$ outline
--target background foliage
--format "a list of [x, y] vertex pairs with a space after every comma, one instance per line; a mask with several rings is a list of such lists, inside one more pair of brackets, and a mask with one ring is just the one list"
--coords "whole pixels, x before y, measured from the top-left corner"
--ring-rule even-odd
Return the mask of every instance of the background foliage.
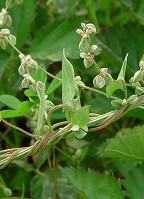
[[[144, 189], [143, 185], [144, 177], [143, 153], [144, 147], [144, 127], [142, 126], [144, 119], [142, 109], [136, 109], [131, 111], [123, 118], [104, 129], [96, 132], [88, 133], [84, 139], [76, 140], [67, 144], [63, 139], [56, 145], [48, 146], [39, 153], [31, 158], [15, 161], [0, 172], [0, 183], [9, 188], [6, 193], [0, 190], [0, 197], [4, 198], [9, 195], [11, 195], [10, 190], [12, 190], [12, 196], [19, 198], [32, 198], [36, 199], [55, 198], [65, 199], [74, 198], [83, 198], [94, 199], [98, 198], [111, 199], [119, 198], [144, 199]], [[86, 70], [81, 59], [79, 57], [79, 52], [78, 45], [80, 41], [80, 37], [74, 31], [80, 27], [80, 22], [90, 22], [96, 25], [98, 32], [92, 41], [100, 46], [102, 51], [96, 58], [97, 63], [102, 67], [108, 67], [113, 77], [117, 77], [125, 56], [128, 52], [128, 65], [126, 73], [126, 78], [130, 78], [135, 71], [138, 70], [138, 64], [144, 52], [144, 2], [133, 0], [120, 0], [116, 1], [112, 0], [53, 0], [49, 1], [39, 0], [25, 0], [21, 6], [14, 6], [10, 11], [13, 21], [11, 28], [11, 32], [17, 37], [17, 47], [26, 54], [30, 54], [50, 72], [55, 75], [61, 78], [61, 66], [63, 47], [67, 56], [75, 68], [75, 74], [82, 76], [83, 80], [87, 85], [92, 86], [92, 80], [95, 76], [95, 72], [94, 67]], [[9, 110], [3, 112], [3, 117], [9, 117], [9, 121], [24, 129], [30, 130], [33, 124], [28, 122], [28, 118], [27, 114], [32, 105], [27, 101], [27, 97], [37, 100], [35, 96], [30, 96], [27, 92], [23, 93], [20, 85], [21, 79], [17, 70], [20, 63], [16, 53], [8, 47], [7, 50], [0, 50], [0, 106], [1, 110], [8, 108]], [[33, 141], [17, 132], [17, 131], [1, 124], [0, 131], [0, 149], [30, 145]], [[82, 106], [91, 104], [91, 111], [100, 114], [113, 109], [108, 98], [89, 92], [82, 91]], [[48, 77], [48, 82], [49, 87], [47, 91], [50, 100], [57, 104], [61, 103], [61, 83]], [[54, 122], [60, 120], [64, 117], [58, 110], [52, 116]], [[0, 8], [4, 7], [5, 1], [1, 0], [0, 4]], [[40, 72], [41, 80], [45, 79], [44, 74]], [[21, 101], [25, 101], [25, 106], [20, 106]], [[119, 90], [115, 95], [122, 96]], [[133, 93], [131, 89], [127, 92]], [[20, 112], [21, 117], [17, 118]]]

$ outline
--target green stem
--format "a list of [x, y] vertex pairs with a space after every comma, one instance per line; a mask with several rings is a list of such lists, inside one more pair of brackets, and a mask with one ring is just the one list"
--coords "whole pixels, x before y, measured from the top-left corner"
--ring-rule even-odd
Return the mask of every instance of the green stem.
[[39, 138], [37, 137], [39, 136], [31, 134], [28, 132], [10, 123], [4, 119], [3, 118], [1, 119], [2, 121], [3, 122], [7, 125], [25, 134], [31, 137]]
[[[98, 93], [107, 97], [107, 94], [106, 93], [96, 89], [86, 86], [82, 86], [82, 88], [84, 88], [88, 90], [92, 91], [96, 93]], [[117, 100], [122, 101], [122, 100], [116, 97], [112, 96], [109, 98]]]
[[59, 122], [53, 125], [52, 126], [53, 129], [60, 126], [67, 124], [69, 124], [69, 121], [61, 121], [63, 122]]
[[101, 72], [101, 71], [98, 65], [94, 59], [93, 61], [94, 65], [98, 71], [100, 74]]

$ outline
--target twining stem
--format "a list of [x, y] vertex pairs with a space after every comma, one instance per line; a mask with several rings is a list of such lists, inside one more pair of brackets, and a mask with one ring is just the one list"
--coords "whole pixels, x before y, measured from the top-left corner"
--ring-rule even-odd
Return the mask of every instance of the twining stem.
[[14, 125], [10, 123], [4, 119], [3, 118], [0, 120], [9, 126], [27, 135], [31, 137], [40, 138], [36, 135], [30, 134], [30, 133], [22, 129], [21, 128]]
[[71, 115], [72, 115], [72, 111], [69, 106], [68, 106], [64, 104], [59, 104], [61, 105], [58, 105], [52, 108], [48, 113], [47, 118], [48, 124], [50, 128], [50, 132], [53, 131], [52, 128], [50, 120], [51, 114], [56, 110], [60, 108], [64, 108], [68, 110]]

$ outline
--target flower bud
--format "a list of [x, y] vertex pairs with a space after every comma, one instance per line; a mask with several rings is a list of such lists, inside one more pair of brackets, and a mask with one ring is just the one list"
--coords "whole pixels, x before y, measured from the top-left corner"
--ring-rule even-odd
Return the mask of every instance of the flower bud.
[[35, 60], [31, 59], [29, 62], [30, 66], [30, 68], [37, 70], [38, 68], [38, 64]]
[[104, 74], [108, 73], [108, 68], [101, 68], [100, 71]]
[[83, 36], [84, 32], [80, 29], [77, 29], [76, 32], [78, 34], [82, 36]]
[[86, 24], [85, 23], [81, 23], [81, 26], [84, 30], [86, 26]]
[[91, 67], [93, 64], [93, 62], [91, 62], [86, 59], [84, 59], [84, 66], [87, 68]]
[[105, 81], [105, 85], [108, 86], [112, 84], [113, 83], [113, 79], [111, 75], [108, 73], [107, 72], [104, 76]]
[[76, 83], [77, 82], [81, 81], [81, 77], [80, 76], [76, 76], [74, 79]]
[[54, 106], [54, 105], [50, 100], [46, 100], [45, 102], [45, 106], [46, 110], [47, 111], [51, 110]]
[[8, 44], [7, 40], [5, 39], [0, 39], [0, 45], [3, 49], [7, 49], [6, 48]]
[[123, 99], [122, 103], [123, 107], [125, 105], [127, 105], [127, 100], [125, 99]]
[[10, 26], [12, 22], [12, 18], [8, 15], [6, 17], [6, 21], [5, 22], [6, 26], [10, 27], [8, 26]]
[[122, 103], [118, 100], [113, 100], [112, 99], [111, 104], [115, 109], [119, 109], [122, 105]]
[[38, 89], [41, 91], [43, 91], [44, 85], [41, 81], [38, 81], [36, 85], [37, 86], [37, 90]]
[[96, 88], [98, 87], [99, 88], [103, 88], [105, 85], [105, 80], [101, 75], [97, 75], [93, 80], [93, 83]]
[[3, 187], [2, 190], [3, 188], [3, 192], [5, 196], [12, 196], [12, 192], [11, 189], [10, 189], [7, 187]]
[[134, 75], [133, 77], [133, 81], [136, 82], [140, 82], [143, 78], [143, 76], [141, 70], [138, 70]]
[[22, 86], [22, 88], [28, 88], [29, 86], [29, 79], [27, 77], [23, 79], [21, 84]]
[[9, 38], [10, 42], [14, 45], [16, 44], [16, 37], [11, 34], [10, 33]]
[[89, 23], [90, 24], [86, 24], [86, 34], [89, 34], [96, 33], [96, 28], [93, 24]]
[[144, 70], [144, 61], [141, 60], [139, 64], [140, 69], [143, 70]]
[[7, 9], [12, 8], [12, 7], [14, 4], [15, 0], [6, 0], [6, 7]]
[[4, 35], [5, 36], [10, 34], [10, 30], [8, 29], [1, 29], [1, 31]]
[[127, 99], [127, 102], [132, 105], [136, 103], [137, 103], [138, 99], [137, 95], [133, 95], [131, 96]]
[[26, 71], [23, 64], [22, 63], [18, 69], [19, 74], [22, 76], [26, 73]]
[[81, 52], [80, 55], [81, 58], [86, 58], [87, 54], [85, 52]]
[[92, 45], [91, 50], [90, 48], [90, 53], [96, 55], [96, 53], [98, 46], [96, 45]]

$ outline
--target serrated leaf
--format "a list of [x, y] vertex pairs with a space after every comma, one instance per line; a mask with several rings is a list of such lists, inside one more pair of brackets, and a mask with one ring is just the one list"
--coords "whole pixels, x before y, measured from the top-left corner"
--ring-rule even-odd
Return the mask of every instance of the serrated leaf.
[[10, 95], [0, 95], [0, 102], [9, 107], [13, 109], [17, 109], [21, 102], [19, 99], [14, 96]]
[[64, 104], [67, 104], [67, 102], [73, 99], [75, 94], [75, 89], [74, 74], [74, 70], [72, 65], [66, 57], [65, 54], [64, 50], [63, 49], [63, 53], [62, 68], [62, 100]]
[[[53, 79], [48, 88], [46, 92], [47, 95], [51, 94], [53, 92], [58, 88], [61, 86], [62, 82], [56, 79]], [[62, 78], [62, 71], [61, 71], [57, 73], [56, 77]]]
[[121, 190], [120, 189], [120, 185], [118, 181], [108, 174], [102, 174], [104, 175], [91, 171], [90, 169], [88, 172], [84, 172], [83, 170], [71, 168], [64, 168], [60, 167], [60, 170], [62, 173], [69, 181], [78, 192], [82, 192], [85, 196], [85, 198], [90, 199], [123, 199], [123, 195]]
[[[35, 175], [31, 182], [31, 197], [35, 199], [42, 199], [55, 198], [54, 188], [53, 183], [53, 179], [54, 171], [52, 170], [46, 170], [45, 173]], [[77, 195], [71, 186], [68, 184], [66, 179], [59, 174], [57, 174], [57, 179], [56, 179], [58, 195], [59, 195], [59, 199], [74, 199], [72, 198], [78, 199]]]
[[49, 59], [53, 61], [61, 61], [62, 59], [62, 52], [65, 47], [66, 50], [66, 56], [69, 58], [75, 58], [73, 59], [79, 58], [79, 51], [78, 46], [80, 41], [80, 37], [75, 33], [75, 31], [79, 26], [81, 22], [81, 20], [77, 18], [69, 18], [71, 19], [66, 19], [58, 20], [42, 29], [37, 33], [33, 42], [32, 43], [30, 51], [33, 56], [42, 59]]
[[127, 60], [128, 54], [127, 54], [124, 60], [119, 74], [117, 80], [121, 80], [124, 81], [125, 79], [126, 68], [127, 64]]
[[143, 199], [144, 197], [144, 182], [143, 184], [144, 180], [144, 169], [143, 164], [142, 166], [138, 166], [130, 171], [123, 181], [123, 185], [126, 191], [125, 190], [126, 195], [130, 197], [132, 199]]
[[85, 106], [81, 108], [74, 113], [72, 117], [72, 122], [73, 124], [77, 124], [78, 126], [82, 127], [86, 125], [87, 125], [87, 124], [89, 120], [89, 110], [90, 106]]
[[106, 87], [106, 91], [107, 97], [111, 97], [115, 91], [119, 89], [123, 90], [123, 86], [122, 82], [116, 80], [114, 81], [113, 82], [113, 83]]
[[4, 118], [12, 118], [22, 116], [22, 113], [21, 113], [16, 110], [4, 110], [0, 111], [0, 113], [3, 119]]
[[106, 145], [104, 154], [102, 154], [106, 157], [114, 158], [118, 158], [127, 159], [135, 161], [144, 161], [144, 152], [143, 154], [144, 148], [144, 141], [143, 143], [144, 137], [144, 126], [138, 126], [132, 129], [128, 128], [125, 128], [119, 131], [116, 135], [116, 137], [108, 140]]

